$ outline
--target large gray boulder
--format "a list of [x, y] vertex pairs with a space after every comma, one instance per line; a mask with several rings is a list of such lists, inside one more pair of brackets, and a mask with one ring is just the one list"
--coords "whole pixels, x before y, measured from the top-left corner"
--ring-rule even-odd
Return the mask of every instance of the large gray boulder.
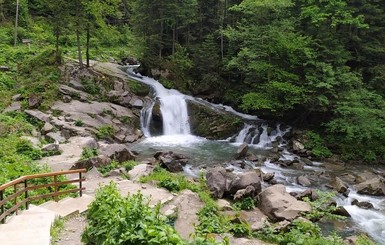
[[105, 144], [101, 143], [99, 147], [99, 153], [100, 155], [104, 155], [108, 157], [113, 160], [115, 160], [119, 162], [122, 162], [130, 160], [135, 160], [135, 154], [129, 150], [129, 149], [126, 145], [122, 144]]
[[344, 183], [339, 177], [335, 177], [335, 178], [331, 183], [330, 185], [334, 188], [333, 189], [340, 193], [346, 193], [348, 191], [348, 187], [347, 184]]
[[356, 189], [358, 194], [362, 194], [378, 196], [384, 196], [385, 194], [385, 180], [379, 177], [374, 177], [376, 178], [371, 179], [356, 185], [355, 186]]
[[103, 167], [108, 165], [111, 163], [111, 159], [106, 156], [101, 155], [101, 156], [94, 157], [87, 159], [77, 161], [71, 168], [72, 169], [86, 169], [88, 170], [94, 167]]
[[182, 172], [184, 167], [187, 163], [189, 161], [188, 157], [181, 154], [178, 154], [171, 151], [167, 152], [157, 152], [154, 156], [155, 159], [159, 161], [160, 165], [161, 166], [165, 168], [171, 172]]
[[307, 202], [299, 201], [294, 197], [287, 193], [284, 185], [279, 184], [267, 188], [259, 194], [259, 206], [260, 210], [272, 220], [275, 221], [289, 220], [289, 221], [293, 220], [301, 215], [301, 213], [311, 211], [311, 207]]
[[222, 167], [216, 167], [208, 170], [206, 174], [206, 178], [208, 187], [211, 192], [212, 196], [216, 198], [221, 198], [225, 195], [224, 194], [229, 188], [231, 184], [232, 180], [229, 176], [229, 173]]
[[244, 143], [238, 148], [237, 153], [237, 159], [241, 159], [246, 157], [247, 156], [248, 148], [249, 148], [247, 143]]
[[255, 187], [254, 188], [254, 193], [251, 194], [257, 196], [261, 191], [261, 180], [260, 175], [255, 172], [256, 171], [252, 171], [250, 172], [242, 173], [235, 176], [232, 181], [230, 187], [228, 191], [228, 193], [232, 195], [236, 193], [239, 190], [245, 189], [249, 186]]

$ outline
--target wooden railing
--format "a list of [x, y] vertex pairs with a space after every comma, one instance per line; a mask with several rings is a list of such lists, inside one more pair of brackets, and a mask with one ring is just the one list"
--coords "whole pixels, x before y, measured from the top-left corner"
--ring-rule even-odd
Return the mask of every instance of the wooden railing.
[[[82, 186], [82, 182], [86, 180], [82, 177], [82, 173], [86, 172], [86, 169], [80, 169], [76, 170], [73, 170], [57, 172], [37, 174], [33, 175], [26, 175], [14, 180], [4, 184], [0, 186], [0, 223], [4, 223], [7, 216], [14, 213], [18, 214], [18, 210], [25, 204], [25, 209], [29, 209], [29, 202], [45, 198], [53, 197], [56, 202], [60, 201], [59, 200], [59, 196], [65, 194], [79, 192], [79, 195], [82, 196], [82, 191], [86, 189]], [[53, 177], [53, 181], [49, 181], [52, 183], [45, 184], [33, 185], [29, 185], [30, 180], [35, 179], [46, 178], [49, 177]], [[53, 192], [45, 194], [30, 196], [30, 191], [44, 188], [51, 189], [47, 187], [53, 187]], [[58, 181], [58, 176], [67, 175], [70, 174], [79, 174], [79, 178], [74, 180]], [[79, 183], [78, 188], [71, 189], [60, 191], [58, 187], [62, 185], [70, 184], [72, 183]], [[13, 194], [5, 196], [6, 189], [13, 187]], [[12, 207], [6, 209], [6, 204], [13, 201]]]

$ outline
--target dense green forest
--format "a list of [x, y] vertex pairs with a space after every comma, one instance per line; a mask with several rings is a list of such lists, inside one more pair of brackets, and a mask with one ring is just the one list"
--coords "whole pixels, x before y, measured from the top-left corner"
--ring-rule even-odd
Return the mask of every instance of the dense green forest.
[[[262, 118], [280, 121], [309, 130], [333, 152], [342, 155], [345, 160], [381, 162], [385, 154], [385, 89], [385, 2], [376, 0], [193, 0], [70, 0], [20, 0], [18, 19], [17, 44], [22, 45], [20, 40], [28, 38], [32, 40], [32, 53], [49, 48], [55, 51], [57, 65], [62, 62], [64, 56], [80, 59], [86, 66], [89, 59], [107, 59], [111, 56], [121, 58], [134, 56], [140, 60], [144, 72], [149, 73], [153, 69], [168, 70], [167, 76], [159, 78], [165, 85], [216, 102], [225, 103], [245, 112], [255, 114]], [[16, 1], [0, 0], [0, 65], [17, 67], [20, 52], [13, 51]], [[0, 88], [5, 90], [14, 85], [15, 76], [19, 72], [9, 74], [0, 73]]]

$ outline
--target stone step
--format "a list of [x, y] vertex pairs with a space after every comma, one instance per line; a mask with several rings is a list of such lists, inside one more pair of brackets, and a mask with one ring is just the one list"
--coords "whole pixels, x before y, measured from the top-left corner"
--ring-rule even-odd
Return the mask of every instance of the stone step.
[[29, 209], [24, 211], [10, 219], [7, 224], [0, 225], [0, 245], [50, 245], [50, 228], [58, 214], [56, 213], [37, 206], [31, 205]]
[[88, 206], [93, 200], [94, 198], [91, 196], [83, 194], [83, 196], [82, 197], [72, 198], [67, 198], [63, 199], [58, 202], [48, 202], [41, 205], [44, 209], [50, 210], [56, 213], [57, 213], [62, 217], [64, 217], [78, 213], [81, 213], [87, 210]]

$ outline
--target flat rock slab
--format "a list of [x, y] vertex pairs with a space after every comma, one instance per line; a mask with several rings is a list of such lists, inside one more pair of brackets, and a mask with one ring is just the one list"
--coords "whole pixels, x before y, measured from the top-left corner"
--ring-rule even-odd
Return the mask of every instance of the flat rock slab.
[[129, 194], [135, 194], [139, 192], [140, 191], [144, 196], [149, 198], [150, 202], [149, 203], [150, 206], [154, 206], [159, 203], [164, 204], [174, 199], [174, 195], [168, 191], [164, 189], [158, 188], [148, 184], [135, 183], [129, 180], [125, 180], [123, 181], [117, 182], [120, 193], [125, 196]]
[[84, 147], [89, 145], [90, 143], [96, 141], [91, 137], [71, 137], [68, 143], [59, 145], [59, 149], [63, 151], [62, 155], [57, 155], [43, 158], [37, 162], [42, 164], [46, 164], [53, 170], [51, 171], [56, 171], [69, 170], [75, 162], [79, 160], [81, 156]]

